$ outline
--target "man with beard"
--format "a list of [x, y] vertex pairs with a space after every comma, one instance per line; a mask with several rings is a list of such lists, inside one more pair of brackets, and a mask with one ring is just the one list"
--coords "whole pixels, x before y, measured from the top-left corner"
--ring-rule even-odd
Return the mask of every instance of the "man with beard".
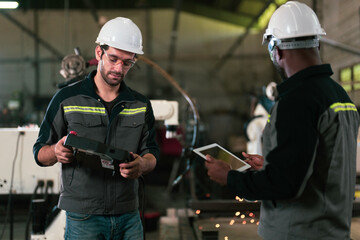
[[319, 37], [325, 34], [314, 11], [306, 5], [295, 1], [289, 1], [277, 9], [272, 16], [264, 36], [264, 42], [268, 44], [270, 57], [283, 80], [277, 87], [277, 95], [276, 102], [270, 112], [268, 121], [263, 134], [263, 156], [243, 154], [254, 170], [246, 172], [233, 171], [224, 162], [207, 155], [206, 165], [210, 178], [221, 184], [226, 184], [237, 196], [252, 200], [261, 200], [260, 221], [258, 232], [263, 239], [275, 240], [336, 239], [350, 239], [350, 230], [354, 193], [355, 189], [357, 136], [359, 124], [359, 116], [356, 108], [343, 88], [330, 77], [333, 73], [330, 65], [321, 63], [319, 52]]
[[[154, 117], [150, 101], [144, 96], [128, 87], [124, 82], [124, 78], [134, 63], [135, 54], [143, 54], [142, 47], [142, 38], [140, 30], [130, 19], [119, 17], [106, 22], [100, 31], [96, 41], [95, 56], [98, 61], [97, 70], [92, 72], [83, 80], [56, 93], [49, 105], [40, 129], [38, 139], [34, 146], [34, 154], [37, 164], [41, 166], [50, 166], [59, 162], [61, 166], [61, 190], [58, 207], [66, 211], [66, 222], [65, 239], [143, 239], [143, 230], [138, 209], [139, 202], [138, 195], [138, 178], [154, 169], [159, 155], [159, 150], [155, 140]], [[69, 147], [64, 145], [67, 136], [71, 131], [75, 131], [77, 136], [95, 140], [113, 147], [125, 150], [131, 153], [132, 162], [119, 164], [119, 172], [114, 174], [109, 171], [87, 167], [74, 160], [73, 151]]]

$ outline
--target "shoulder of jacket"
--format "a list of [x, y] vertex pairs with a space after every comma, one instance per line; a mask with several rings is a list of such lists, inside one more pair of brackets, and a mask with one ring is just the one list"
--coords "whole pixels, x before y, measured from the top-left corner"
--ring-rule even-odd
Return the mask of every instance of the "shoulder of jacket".
[[129, 87], [128, 86], [129, 91], [134, 97], [137, 100], [143, 102], [150, 102], [150, 100], [144, 95], [135, 90], [134, 90]]

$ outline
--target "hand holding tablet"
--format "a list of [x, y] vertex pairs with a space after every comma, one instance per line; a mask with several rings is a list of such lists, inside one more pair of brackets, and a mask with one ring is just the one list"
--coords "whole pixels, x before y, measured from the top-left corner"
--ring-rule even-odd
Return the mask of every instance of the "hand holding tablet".
[[232, 170], [243, 171], [251, 167], [251, 166], [233, 154], [216, 143], [212, 143], [214, 144], [207, 145], [193, 150], [194, 152], [206, 160], [206, 155], [208, 154], [215, 158], [219, 160], [221, 160], [229, 164]]

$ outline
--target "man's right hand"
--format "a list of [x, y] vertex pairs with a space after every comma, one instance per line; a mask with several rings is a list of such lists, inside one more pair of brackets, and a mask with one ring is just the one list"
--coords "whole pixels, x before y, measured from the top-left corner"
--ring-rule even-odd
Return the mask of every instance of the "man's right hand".
[[263, 166], [264, 159], [263, 156], [255, 154], [248, 154], [244, 152], [242, 152], [242, 155], [246, 158], [245, 162], [249, 164], [253, 170], [258, 170], [262, 168]]
[[56, 157], [58, 162], [62, 163], [67, 164], [73, 161], [74, 160], [73, 151], [71, 148], [64, 146], [65, 140], [66, 140], [66, 136], [65, 136], [56, 143], [54, 148], [55, 154]]
[[65, 143], [66, 136], [63, 137], [63, 138], [59, 140], [56, 144], [50, 145], [46, 145], [41, 148], [38, 153], [38, 158], [39, 162], [45, 166], [51, 166], [57, 163], [58, 162], [62, 163], [67, 164], [73, 161], [74, 159], [73, 155], [73, 151], [71, 148], [64, 146], [64, 141]]

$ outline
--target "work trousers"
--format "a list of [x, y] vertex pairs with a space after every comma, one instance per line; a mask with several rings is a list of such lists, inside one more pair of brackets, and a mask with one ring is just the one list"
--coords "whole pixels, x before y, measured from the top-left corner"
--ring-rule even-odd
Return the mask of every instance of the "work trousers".
[[82, 214], [70, 212], [66, 212], [66, 221], [65, 240], [143, 240], [143, 229], [141, 219], [138, 211], [134, 211], [132, 212], [126, 213], [118, 215], [96, 215]]

